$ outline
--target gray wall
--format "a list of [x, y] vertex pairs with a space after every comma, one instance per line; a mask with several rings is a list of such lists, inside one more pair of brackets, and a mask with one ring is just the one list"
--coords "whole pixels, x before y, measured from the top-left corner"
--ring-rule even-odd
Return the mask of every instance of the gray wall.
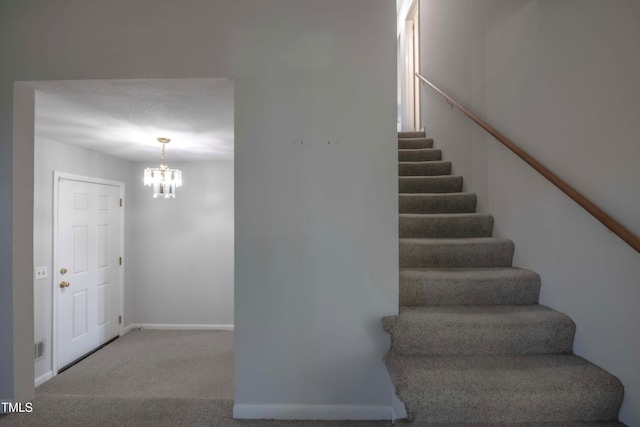
[[[390, 384], [382, 359], [389, 347], [389, 339], [380, 326], [380, 315], [397, 312], [397, 156], [395, 142], [395, 70], [394, 5], [389, 1], [347, 1], [255, 2], [243, 40], [235, 55], [240, 75], [236, 82], [236, 159], [235, 394], [236, 416], [290, 416], [291, 405], [304, 415], [378, 417], [391, 400]], [[371, 406], [371, 412], [359, 413], [360, 406]]]
[[133, 183], [130, 187], [127, 199], [128, 213], [134, 239], [127, 248], [126, 269], [130, 273], [126, 286], [131, 289], [133, 310], [126, 323], [180, 326], [233, 326], [233, 313], [234, 273], [233, 268], [234, 240], [233, 160], [207, 161], [183, 163], [171, 161], [170, 155], [167, 160], [170, 167], [182, 170], [184, 183], [183, 187], [177, 189], [175, 199], [153, 198], [151, 189], [142, 184], [142, 171], [147, 167], [154, 166], [155, 162], [133, 163], [132, 167]]
[[[640, 168], [636, 167], [640, 154], [637, 100], [640, 96], [640, 57], [636, 54], [640, 31], [640, 3], [626, 0], [564, 0], [546, 1], [524, 0], [421, 0], [421, 72], [479, 115], [640, 236]], [[423, 116], [429, 133], [454, 166], [454, 172], [464, 175], [467, 190], [478, 192], [480, 209], [496, 215], [495, 235], [512, 238], [516, 244], [514, 264], [540, 272], [542, 279], [541, 302], [570, 315], [578, 326], [573, 351], [618, 376], [624, 384], [626, 396], [620, 416], [622, 422], [637, 426], [640, 419], [640, 344], [637, 327], [640, 323], [640, 255], [612, 234], [567, 197], [457, 111], [452, 111], [440, 96], [425, 88], [423, 92]]]
[[[0, 355], [1, 394], [27, 400], [33, 365], [15, 364], [15, 380], [11, 380], [12, 350], [20, 360], [30, 360], [33, 339], [31, 242], [18, 240], [31, 231], [30, 137], [19, 131], [12, 146], [12, 85], [13, 80], [226, 77], [235, 78], [235, 285], [236, 369], [235, 402], [246, 415], [258, 415], [266, 410], [286, 416], [286, 402], [330, 418], [337, 411], [347, 415], [362, 409], [370, 416], [379, 416], [391, 401], [390, 383], [381, 360], [389, 346], [388, 338], [380, 326], [380, 317], [397, 312], [397, 170], [395, 146], [395, 69], [394, 4], [385, 0], [205, 0], [149, 0], [97, 2], [66, 0], [47, 2], [12, 0], [2, 2], [0, 20], [3, 66], [0, 76], [0, 176], [2, 204], [1, 241], [0, 313], [12, 313], [11, 299], [17, 295], [13, 321], [2, 324], [2, 343], [10, 343], [15, 330], [17, 346], [1, 346]], [[11, 181], [12, 154], [26, 180]], [[9, 216], [14, 207], [22, 221], [15, 220], [13, 256]], [[25, 188], [15, 194], [11, 204], [11, 183]]]

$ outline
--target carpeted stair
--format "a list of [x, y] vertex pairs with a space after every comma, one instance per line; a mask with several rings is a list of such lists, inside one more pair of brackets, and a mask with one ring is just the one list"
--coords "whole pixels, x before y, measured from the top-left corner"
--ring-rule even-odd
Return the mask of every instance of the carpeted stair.
[[576, 426], [622, 426], [616, 421], [623, 396], [623, 386], [617, 378], [572, 353], [575, 324], [568, 316], [539, 304], [540, 278], [536, 273], [511, 266], [515, 245], [508, 239], [492, 237], [493, 219], [492, 215], [475, 212], [476, 195], [462, 191], [463, 177], [451, 175], [451, 163], [441, 160], [441, 151], [433, 148], [433, 141], [422, 132], [400, 132], [398, 141], [399, 155], [399, 200], [400, 306], [398, 315], [383, 318], [383, 327], [392, 337], [392, 347], [385, 360], [398, 397], [405, 405], [408, 417], [397, 424], [410, 426]]

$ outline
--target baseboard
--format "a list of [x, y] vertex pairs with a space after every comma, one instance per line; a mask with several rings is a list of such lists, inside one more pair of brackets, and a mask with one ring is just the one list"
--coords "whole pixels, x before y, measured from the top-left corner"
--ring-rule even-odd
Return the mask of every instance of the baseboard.
[[131, 324], [125, 327], [124, 328], [121, 335], [124, 335], [128, 333], [132, 330], [133, 330], [135, 326], [134, 324]]
[[233, 410], [233, 417], [236, 419], [278, 419], [283, 420], [287, 419], [310, 420], [390, 420], [392, 413], [392, 407], [383, 405], [323, 405], [301, 404], [235, 404]]
[[392, 394], [391, 417], [391, 421], [395, 422], [396, 420], [401, 419], [406, 419], [407, 417], [406, 409], [404, 404], [397, 396], [394, 391]]
[[234, 325], [223, 325], [201, 324], [131, 324], [124, 329], [123, 335], [134, 329], [166, 330], [211, 330], [234, 331]]
[[34, 380], [34, 387], [37, 387], [47, 381], [53, 377], [53, 371], [50, 371], [42, 375]]

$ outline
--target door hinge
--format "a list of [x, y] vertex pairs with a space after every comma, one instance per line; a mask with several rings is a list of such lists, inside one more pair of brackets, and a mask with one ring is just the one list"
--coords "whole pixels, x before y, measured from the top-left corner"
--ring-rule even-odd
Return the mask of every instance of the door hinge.
[[123, 205], [123, 200], [124, 199], [120, 198], [119, 203], [120, 207], [124, 206]]
[[122, 265], [122, 257], [119, 257], [119, 265]]
[[120, 314], [118, 317], [118, 323], [121, 324], [122, 322], [122, 317]]

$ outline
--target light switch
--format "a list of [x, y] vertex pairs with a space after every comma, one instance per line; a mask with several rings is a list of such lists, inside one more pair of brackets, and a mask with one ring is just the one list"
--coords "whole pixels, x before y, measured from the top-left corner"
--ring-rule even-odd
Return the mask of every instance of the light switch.
[[35, 280], [43, 279], [48, 277], [48, 271], [47, 266], [41, 266], [35, 268]]

